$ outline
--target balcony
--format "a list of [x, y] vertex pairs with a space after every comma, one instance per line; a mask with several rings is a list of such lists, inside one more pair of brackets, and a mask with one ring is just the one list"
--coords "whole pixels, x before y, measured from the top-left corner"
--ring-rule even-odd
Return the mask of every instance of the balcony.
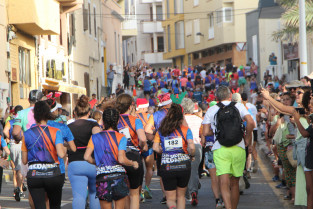
[[142, 0], [141, 3], [149, 3], [162, 2], [162, 0]]
[[169, 60], [164, 60], [163, 57], [163, 52], [154, 52], [156, 53], [151, 52], [149, 53], [144, 53], [144, 58], [145, 62], [149, 63], [150, 64], [166, 63], [170, 63], [173, 61]]
[[143, 33], [163, 33], [163, 30], [161, 21], [153, 21], [149, 22], [143, 22], [142, 25], [143, 29]]
[[127, 15], [122, 23], [122, 33], [123, 39], [127, 39], [134, 36], [137, 36], [137, 19], [132, 16], [133, 17], [129, 17]]
[[24, 32], [31, 35], [58, 35], [60, 32], [60, 12], [59, 3], [53, 0], [31, 0], [25, 1], [9, 0], [7, 4], [8, 12], [8, 24], [13, 24], [15, 27]]
[[56, 0], [59, 2], [62, 9], [62, 12], [68, 13], [76, 10], [81, 8], [84, 1], [82, 0]]

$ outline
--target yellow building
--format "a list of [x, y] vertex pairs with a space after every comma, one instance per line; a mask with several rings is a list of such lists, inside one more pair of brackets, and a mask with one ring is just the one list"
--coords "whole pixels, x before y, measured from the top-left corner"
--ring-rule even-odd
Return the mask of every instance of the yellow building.
[[188, 56], [186, 55], [185, 44], [185, 31], [184, 24], [185, 26], [184, 15], [184, 0], [163, 0], [164, 16], [164, 20], [162, 23], [164, 30], [165, 48], [165, 52], [163, 55], [164, 59], [172, 59], [173, 65], [178, 67], [181, 69], [188, 65]]
[[185, 36], [186, 52], [188, 55], [189, 64], [195, 65], [202, 64], [206, 65], [217, 64], [223, 66], [229, 62], [237, 66], [246, 64], [246, 13], [256, 9], [258, 6], [258, 0], [209, 0], [190, 0], [188, 1], [184, 1]]
[[28, 98], [29, 91], [33, 89], [38, 89], [38, 61], [37, 55], [38, 37], [35, 35], [58, 35], [60, 31], [60, 17], [59, 2], [52, 0], [30, 0], [26, 1], [6, 0], [6, 9], [9, 38], [9, 53], [8, 62], [10, 63], [11, 79], [11, 89], [12, 105], [21, 105], [25, 107], [29, 107]]

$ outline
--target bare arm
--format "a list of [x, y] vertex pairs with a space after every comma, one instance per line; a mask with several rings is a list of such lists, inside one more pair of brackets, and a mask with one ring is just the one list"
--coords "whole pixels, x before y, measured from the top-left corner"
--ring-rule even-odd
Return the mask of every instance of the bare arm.
[[294, 119], [298, 129], [302, 136], [306, 138], [306, 137], [310, 137], [309, 133], [302, 125], [300, 121], [300, 116], [298, 112], [296, 110], [294, 114]]
[[131, 166], [135, 168], [136, 169], [138, 169], [138, 162], [130, 160], [126, 157], [126, 153], [125, 150], [119, 150], [118, 153], [118, 159], [119, 163], [125, 166]]
[[160, 145], [160, 143], [153, 143], [153, 150], [158, 153], [161, 154], [162, 153], [162, 149]]
[[188, 152], [193, 158], [195, 155], [195, 145], [192, 139], [189, 139], [187, 140], [188, 144]]
[[92, 134], [96, 134], [102, 131], [100, 127], [98, 126], [96, 126], [92, 128]]
[[5, 150], [6, 156], [8, 156], [10, 155], [10, 150], [9, 150], [8, 146], [4, 146], [6, 147], [3, 147], [4, 152]]
[[143, 151], [147, 151], [148, 150], [147, 143], [146, 135], [143, 129], [139, 129], [136, 131], [139, 139], [139, 144]]
[[56, 145], [57, 154], [60, 158], [64, 158], [64, 157], [66, 154], [65, 148], [64, 148], [63, 144], [60, 143]]
[[146, 133], [151, 134], [153, 135], [154, 131], [153, 133], [153, 125], [149, 123], [147, 123], [144, 130], [145, 130]]
[[27, 165], [28, 161], [28, 152], [22, 151], [22, 161], [24, 165]]
[[204, 124], [203, 127], [203, 136], [212, 136], [214, 134], [212, 129], [211, 128], [211, 124]]
[[93, 151], [94, 151], [94, 149], [90, 147], [87, 147], [87, 148], [84, 154], [84, 160], [85, 160], [91, 164], [95, 164], [95, 160], [91, 157], [93, 156], [91, 156]]
[[269, 102], [271, 106], [279, 112], [284, 113], [282, 114], [290, 115], [294, 114], [295, 110], [295, 108], [291, 106], [286, 106], [279, 102], [274, 99], [270, 96], [268, 91], [264, 89], [261, 90], [261, 91], [264, 98], [265, 99]]
[[76, 150], [76, 146], [73, 139], [72, 141], [68, 142], [69, 147], [71, 151], [76, 152], [77, 148]]
[[10, 138], [10, 134], [9, 133], [10, 129], [9, 125], [6, 125], [9, 123], [8, 121], [4, 128], [3, 131], [3, 135], [4, 133], [5, 138]]
[[252, 119], [251, 115], [246, 115], [244, 118], [247, 123], [246, 130], [245, 142], [246, 146], [247, 146], [251, 145], [252, 141], [252, 134], [254, 127], [255, 129], [255, 124], [253, 118]]

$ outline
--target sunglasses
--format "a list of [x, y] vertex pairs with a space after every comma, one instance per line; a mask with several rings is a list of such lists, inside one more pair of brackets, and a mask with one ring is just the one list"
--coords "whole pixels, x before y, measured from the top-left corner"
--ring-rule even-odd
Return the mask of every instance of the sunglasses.
[[295, 92], [299, 95], [304, 93], [305, 92], [299, 91]]

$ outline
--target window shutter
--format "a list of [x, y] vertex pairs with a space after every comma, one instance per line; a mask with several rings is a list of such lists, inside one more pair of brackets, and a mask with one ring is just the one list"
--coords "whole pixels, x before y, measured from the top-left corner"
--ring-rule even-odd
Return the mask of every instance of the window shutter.
[[88, 30], [88, 10], [84, 8], [83, 9], [83, 27], [84, 31]]

